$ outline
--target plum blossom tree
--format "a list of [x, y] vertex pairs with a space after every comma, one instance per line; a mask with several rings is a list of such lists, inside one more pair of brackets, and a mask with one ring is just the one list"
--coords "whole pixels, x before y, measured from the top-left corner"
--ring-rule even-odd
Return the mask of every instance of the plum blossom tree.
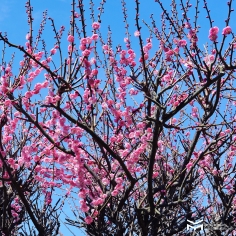
[[[39, 145], [38, 141], [41, 140], [41, 135], [36, 132], [32, 128], [32, 124], [28, 123], [19, 112], [15, 111], [12, 108], [10, 100], [1, 95], [0, 106], [1, 106], [0, 129], [0, 236], [13, 235], [57, 235], [59, 231], [58, 209], [60, 206], [59, 201], [53, 206], [49, 204], [50, 198], [50, 192], [43, 189], [44, 185], [37, 177], [35, 174], [43, 147], [36, 147]], [[2, 71], [1, 75], [3, 80], [12, 74], [10, 68], [2, 66]], [[32, 227], [31, 221], [34, 225]]]
[[[38, 35], [34, 36], [32, 8], [29, 0], [26, 5], [27, 9], [29, 28], [24, 46], [16, 44], [4, 34], [0, 32], [0, 39], [3, 44], [3, 56], [1, 64], [1, 77], [0, 94], [1, 98], [0, 143], [1, 152], [0, 157], [1, 176], [0, 183], [2, 235], [12, 232], [27, 236], [28, 230], [22, 231], [25, 224], [30, 226], [36, 235], [53, 235], [58, 233], [59, 223], [56, 219], [60, 213], [64, 200], [58, 209], [53, 200], [57, 198], [57, 188], [65, 194], [66, 201], [73, 205], [74, 218], [68, 217], [67, 224], [85, 229], [87, 235], [236, 235], [236, 161], [236, 139], [235, 58], [236, 40], [231, 20], [233, 12], [233, 0], [228, 1], [225, 24], [223, 29], [215, 25], [206, 0], [197, 1], [194, 7], [190, 1], [175, 0], [169, 1], [171, 7], [167, 7], [165, 1], [155, 0], [156, 6], [163, 12], [157, 21], [154, 15], [150, 15], [150, 23], [140, 20], [140, 10], [142, 1], [135, 0], [135, 30], [131, 30], [128, 21], [128, 11], [125, 0], [121, 0], [126, 32], [123, 45], [114, 46], [110, 28], [106, 40], [101, 30], [106, 1], [102, 0], [95, 12], [95, 1], [90, 1], [90, 25], [86, 13], [86, 5], [84, 0], [72, 1], [70, 28], [62, 27], [57, 29], [53, 19], [48, 17], [45, 11]], [[50, 48], [43, 39], [46, 22], [51, 22], [55, 43]], [[19, 71], [13, 57], [8, 62], [4, 57], [9, 47], [14, 48], [22, 55]], [[206, 13], [209, 31], [209, 35], [202, 35], [199, 23], [200, 9]], [[193, 221], [204, 219], [204, 230], [191, 232], [187, 227], [187, 220]], [[63, 46], [66, 40], [68, 47], [66, 51]], [[41, 208], [35, 201], [43, 202]], [[202, 46], [201, 39], [208, 43]]]

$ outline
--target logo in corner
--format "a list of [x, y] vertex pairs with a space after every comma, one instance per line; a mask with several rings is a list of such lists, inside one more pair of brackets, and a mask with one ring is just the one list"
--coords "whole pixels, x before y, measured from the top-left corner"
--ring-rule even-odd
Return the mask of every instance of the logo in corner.
[[195, 232], [195, 230], [200, 228], [200, 230], [203, 230], [203, 224], [199, 224], [203, 222], [203, 220], [198, 220], [200, 221], [195, 222], [188, 220], [187, 221], [191, 224], [187, 224], [187, 229], [188, 231], [191, 227]]

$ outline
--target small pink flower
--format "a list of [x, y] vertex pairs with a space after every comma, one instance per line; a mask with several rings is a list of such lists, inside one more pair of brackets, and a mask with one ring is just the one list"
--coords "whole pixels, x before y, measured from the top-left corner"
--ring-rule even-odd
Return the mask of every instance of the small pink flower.
[[218, 36], [217, 35], [219, 31], [219, 28], [215, 26], [216, 27], [212, 27], [209, 31], [209, 36], [208, 36], [211, 41], [216, 41], [216, 40]]
[[70, 35], [69, 34], [67, 40], [71, 43], [75, 42], [74, 41], [74, 36]]
[[140, 36], [140, 32], [139, 31], [135, 31], [134, 34], [135, 37], [139, 37]]
[[108, 50], [109, 49], [108, 44], [107, 46], [106, 44], [102, 46], [103, 50]]
[[56, 48], [54, 48], [50, 50], [52, 56], [53, 55], [56, 53], [56, 50], [57, 52]]
[[213, 27], [209, 30], [209, 34], [215, 34], [213, 35], [218, 34], [219, 30], [219, 28], [215, 26], [216, 27]]
[[68, 66], [70, 63], [71, 65], [71, 59], [69, 57], [66, 62]]
[[179, 47], [183, 47], [187, 45], [187, 41], [185, 40], [179, 40], [178, 45]]
[[91, 37], [92, 40], [96, 41], [98, 38], [98, 34], [93, 34]]
[[91, 224], [93, 222], [93, 218], [91, 216], [87, 216], [85, 219], [86, 224]]
[[172, 118], [171, 123], [174, 124], [178, 121], [177, 120], [176, 118]]
[[191, 24], [188, 22], [187, 21], [184, 25], [184, 26], [186, 29], [190, 29], [191, 28]]
[[25, 93], [25, 97], [28, 98], [32, 97], [33, 93], [32, 95], [32, 92], [28, 91]]
[[91, 58], [90, 60], [90, 64], [95, 64], [96, 63], [96, 59], [95, 58]]
[[11, 67], [7, 66], [9, 67], [6, 67], [5, 72], [7, 73], [11, 72]]
[[91, 44], [92, 42], [92, 38], [88, 37], [87, 36], [86, 40], [88, 44]]
[[69, 44], [68, 47], [68, 52], [72, 52], [72, 49], [74, 52], [74, 47], [72, 47], [72, 44]]
[[27, 34], [26, 35], [26, 40], [29, 40], [31, 37], [29, 33]]
[[86, 49], [82, 52], [83, 56], [89, 56], [91, 52], [90, 50]]
[[174, 55], [174, 51], [172, 50], [168, 50], [166, 53], [167, 56], [171, 56]]
[[216, 50], [214, 48], [212, 51], [213, 56], [214, 55], [216, 54]]
[[119, 193], [119, 191], [117, 190], [113, 190], [111, 194], [113, 196], [117, 196]]
[[136, 90], [133, 88], [132, 87], [129, 91], [129, 94], [132, 95], [137, 95], [138, 94], [138, 90]]
[[89, 210], [89, 208], [86, 204], [82, 206], [81, 207], [81, 211], [86, 212], [90, 211]]
[[82, 38], [80, 41], [81, 44], [86, 45], [87, 41], [87, 39], [86, 38]]
[[83, 51], [86, 49], [86, 45], [82, 44], [79, 46], [79, 48], [82, 52]]
[[225, 132], [225, 133], [229, 134], [231, 132], [230, 129], [226, 129]]
[[222, 32], [223, 35], [227, 35], [231, 33], [232, 31], [231, 27], [229, 26], [228, 26], [224, 28]]
[[124, 42], [127, 43], [129, 43], [129, 39], [128, 38], [124, 38]]
[[212, 172], [213, 175], [217, 175], [218, 173], [219, 172], [215, 169], [213, 169]]
[[100, 28], [100, 24], [98, 22], [94, 22], [92, 25], [92, 28], [95, 29], [95, 30]]
[[194, 164], [190, 162], [186, 165], [186, 169], [189, 171], [193, 165]]
[[215, 56], [213, 54], [209, 54], [211, 55], [206, 55], [208, 56], [204, 57], [204, 61], [205, 61], [207, 65], [209, 65], [213, 63], [215, 59]]
[[211, 41], [217, 41], [215, 40], [219, 37], [216, 35], [215, 35], [212, 34], [208, 36]]
[[91, 73], [92, 75], [96, 76], [98, 74], [98, 70], [97, 69], [93, 69]]
[[52, 61], [52, 57], [48, 57], [46, 60], [48, 63]]
[[81, 16], [76, 12], [74, 12], [74, 16], [75, 18], [79, 18]]
[[179, 54], [179, 48], [177, 47], [172, 50], [177, 54]]

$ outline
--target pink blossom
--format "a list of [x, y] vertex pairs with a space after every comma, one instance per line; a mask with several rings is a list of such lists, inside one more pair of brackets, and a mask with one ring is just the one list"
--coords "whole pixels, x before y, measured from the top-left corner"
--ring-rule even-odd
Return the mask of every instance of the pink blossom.
[[133, 88], [132, 87], [129, 91], [129, 94], [132, 95], [137, 95], [138, 94], [138, 90], [136, 90]]
[[92, 42], [92, 38], [90, 37], [88, 37], [86, 38], [87, 44], [91, 44]]
[[216, 35], [215, 35], [212, 34], [208, 36], [211, 41], [217, 41], [215, 40], [219, 37]]
[[74, 48], [71, 43], [70, 45], [69, 43], [68, 48], [68, 52], [72, 52], [72, 48], [74, 52]]
[[193, 165], [194, 164], [190, 162], [186, 165], [186, 169], [189, 171]]
[[146, 47], [145, 45], [146, 50], [150, 50], [152, 47], [152, 43], [148, 42], [150, 43], [147, 43]]
[[54, 48], [50, 50], [52, 56], [53, 55], [56, 53], [56, 50], [57, 52], [56, 48]]
[[177, 54], [179, 54], [179, 48], [177, 47], [172, 50]]
[[126, 50], [121, 50], [120, 54], [121, 56], [121, 58], [125, 57], [126, 53]]
[[82, 38], [80, 41], [81, 44], [86, 44], [87, 43], [87, 39], [86, 38]]
[[213, 169], [212, 172], [213, 175], [217, 175], [218, 173], [219, 172], [215, 169]]
[[136, 62], [134, 61], [132, 61], [128, 64], [132, 67], [135, 67], [136, 66]]
[[67, 40], [71, 43], [75, 42], [74, 41], [74, 36], [70, 35], [69, 34]]
[[129, 39], [128, 38], [124, 38], [124, 42], [127, 43], [129, 43]]
[[187, 41], [185, 40], [179, 40], [178, 45], [179, 47], [183, 47], [187, 45]]
[[27, 91], [25, 94], [25, 97], [28, 98], [32, 97], [32, 95], [33, 95], [31, 91]]
[[208, 54], [205, 58], [204, 56], [204, 61], [205, 61], [207, 65], [209, 65], [213, 63], [215, 59], [215, 56], [211, 54], [209, 56]]
[[86, 49], [86, 45], [85, 44], [81, 44], [79, 47], [80, 50], [83, 51]]
[[[85, 198], [86, 196], [86, 191], [84, 190], [80, 190], [79, 194], [77, 195], [81, 198]], [[80, 205], [81, 204], [83, 203], [81, 199]]]
[[174, 55], [174, 51], [172, 50], [168, 50], [167, 52], [166, 50], [166, 55], [170, 57], [170, 56]]
[[220, 132], [220, 137], [227, 135], [224, 133], [226, 132], [221, 131], [223, 132]]
[[90, 62], [91, 66], [92, 65], [96, 63], [96, 59], [93, 57], [92, 57], [89, 62]]
[[108, 50], [109, 48], [109, 46], [105, 44], [105, 45], [102, 46], [103, 50]]
[[48, 57], [46, 60], [48, 63], [52, 61], [52, 57]]
[[96, 76], [98, 74], [98, 70], [97, 69], [93, 69], [91, 73], [92, 75]]
[[226, 129], [225, 132], [226, 133], [228, 134], [232, 131], [230, 129]]
[[95, 29], [95, 30], [100, 28], [100, 24], [98, 22], [94, 22], [92, 25], [92, 28]]
[[91, 224], [93, 222], [93, 218], [91, 216], [87, 216], [85, 219], [86, 224]]
[[140, 32], [139, 31], [135, 31], [134, 34], [135, 37], [139, 37], [140, 36]]
[[228, 26], [224, 28], [222, 32], [223, 35], [227, 35], [231, 33], [232, 31], [231, 27], [229, 26]]
[[177, 120], [176, 118], [172, 118], [171, 123], [174, 124], [178, 121]]
[[40, 69], [36, 69], [34, 73], [35, 73], [35, 77], [40, 74], [41, 70]]
[[88, 212], [89, 211], [89, 207], [85, 204], [81, 206], [81, 210], [84, 212]]
[[76, 12], [74, 12], [74, 16], [75, 18], [79, 18], [81, 16]]
[[71, 64], [71, 59], [69, 57], [66, 61], [67, 65]]
[[117, 196], [119, 193], [119, 191], [117, 190], [113, 190], [111, 194], [113, 196]]
[[188, 22], [187, 21], [184, 25], [184, 26], [186, 29], [190, 29], [191, 28], [191, 24]]
[[213, 56], [214, 55], [216, 54], [216, 50], [214, 48], [212, 51]]
[[7, 66], [9, 67], [6, 67], [5, 72], [7, 73], [11, 72], [11, 67]]
[[31, 37], [29, 33], [27, 34], [26, 35], [26, 40], [29, 40]]
[[144, 60], [146, 60], [150, 57], [149, 56], [146, 52], [144, 55]]
[[219, 28], [215, 26], [215, 27], [210, 28], [209, 32], [209, 36], [208, 36], [211, 41], [216, 41], [216, 40], [218, 36], [217, 35], [219, 31]]
[[109, 184], [109, 180], [107, 178], [103, 178], [102, 181], [102, 182], [104, 185], [108, 185]]
[[[4, 105], [9, 107], [10, 105], [11, 107], [12, 101], [8, 99], [4, 101]], [[1, 118], [6, 117], [3, 113], [1, 116]]]
[[92, 40], [96, 41], [98, 38], [98, 34], [93, 34], [91, 37]]
[[215, 27], [210, 28], [209, 33], [210, 34], [218, 34], [219, 30], [219, 28], [215, 26]]
[[121, 177], [117, 177], [119, 178], [116, 178], [115, 182], [116, 180], [116, 183], [121, 184], [123, 183], [123, 179]]

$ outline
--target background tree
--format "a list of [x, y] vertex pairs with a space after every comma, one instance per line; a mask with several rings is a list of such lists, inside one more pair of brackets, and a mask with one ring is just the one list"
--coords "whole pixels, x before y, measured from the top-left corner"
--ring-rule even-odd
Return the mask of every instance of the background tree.
[[[50, 192], [43, 189], [44, 187], [35, 174], [40, 156], [40, 152], [44, 149], [37, 147], [39, 144], [39, 140], [42, 140], [42, 136], [34, 131], [31, 124], [27, 123], [20, 113], [17, 112], [13, 113], [13, 110], [10, 105], [11, 101], [2, 97], [1, 100], [1, 110], [2, 112], [0, 120], [0, 181], [0, 235], [58, 235], [60, 223], [58, 218], [59, 201], [55, 204], [51, 204], [51, 198], [50, 196], [53, 191], [53, 188]], [[10, 75], [9, 67], [2, 71], [2, 78], [8, 78]]]
[[[31, 176], [24, 182], [32, 184], [39, 199], [46, 198], [44, 207], [49, 206], [51, 216], [61, 212], [51, 207], [51, 201], [57, 197], [55, 189], [59, 188], [74, 207], [75, 219], [66, 219], [70, 225], [84, 228], [88, 235], [192, 235], [187, 229], [187, 220], [193, 221], [202, 218], [205, 222], [203, 235], [235, 235], [235, 209], [236, 205], [235, 160], [236, 141], [235, 130], [235, 55], [236, 41], [230, 20], [233, 13], [232, 0], [227, 2], [228, 10], [224, 28], [220, 29], [214, 24], [206, 1], [197, 1], [194, 7], [190, 1], [169, 1], [171, 7], [167, 7], [164, 2], [156, 0], [156, 7], [162, 9], [161, 19], [161, 28], [152, 14], [150, 23], [140, 20], [140, 2], [135, 0], [136, 32], [130, 32], [125, 1], [121, 0], [126, 31], [125, 46], [113, 44], [111, 30], [108, 30], [107, 40], [103, 37], [100, 29], [106, 1], [100, 1], [97, 15], [94, 1], [90, 2], [91, 28], [86, 19], [85, 2], [72, 0], [70, 27], [66, 35], [64, 26], [58, 30], [52, 18], [48, 18], [45, 11], [38, 35], [34, 36], [32, 8], [27, 1], [27, 9], [29, 28], [25, 46], [18, 45], [1, 33], [0, 38], [4, 46], [4, 55], [10, 46], [22, 53], [19, 72], [14, 73], [15, 62], [2, 59], [2, 73], [0, 90], [3, 103], [1, 107], [2, 114], [11, 114], [7, 120], [3, 117], [1, 121], [2, 127], [17, 119], [16, 123], [24, 122], [30, 129], [29, 144], [22, 147], [16, 154], [2, 155], [2, 183], [5, 187], [4, 171], [13, 168], [6, 173], [16, 173], [23, 168]], [[13, 184], [22, 177], [10, 177], [11, 189], [19, 195], [19, 201], [40, 236], [47, 226], [40, 221], [35, 221], [37, 213], [27, 206], [24, 194], [19, 194], [19, 185]], [[200, 44], [200, 27], [198, 21], [203, 6], [207, 15], [209, 27], [209, 35], [201, 35], [208, 42], [204, 45]], [[48, 20], [51, 24], [55, 37], [55, 45], [50, 49], [43, 39], [43, 31]], [[2, 152], [14, 146], [10, 138], [2, 146]], [[66, 56], [63, 42], [66, 37], [68, 45]], [[145, 39], [144, 34], [149, 34]]]

